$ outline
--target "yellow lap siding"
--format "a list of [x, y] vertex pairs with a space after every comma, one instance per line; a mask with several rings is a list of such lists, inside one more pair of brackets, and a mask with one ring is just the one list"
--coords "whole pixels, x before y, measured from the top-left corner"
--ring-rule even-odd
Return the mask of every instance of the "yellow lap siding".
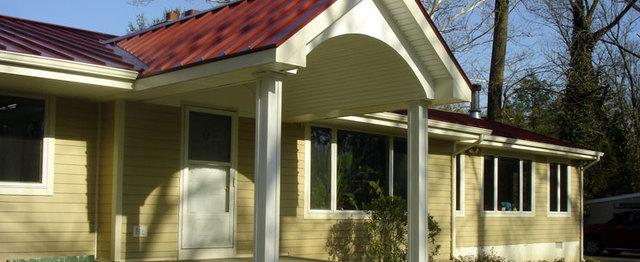
[[[181, 128], [181, 108], [138, 103], [127, 103], [125, 112], [125, 132], [123, 174], [123, 203], [122, 256], [126, 259], [178, 259], [179, 187]], [[134, 226], [146, 225], [148, 230], [148, 237], [133, 237]]]
[[97, 141], [98, 106], [94, 103], [58, 98], [56, 109], [54, 167], [54, 194], [50, 196], [22, 196], [0, 195], [0, 260], [8, 259], [76, 255], [93, 255], [95, 247], [95, 197]]
[[484, 215], [481, 210], [482, 182], [481, 156], [466, 156], [465, 161], [465, 216], [456, 219], [457, 231], [457, 247], [466, 247], [542, 243], [549, 243], [563, 241], [578, 241], [580, 237], [580, 177], [577, 169], [574, 165], [570, 169], [570, 190], [571, 208], [570, 217], [548, 217], [548, 161], [546, 157], [535, 157], [534, 161], [535, 205], [534, 215], [527, 217], [492, 217]]

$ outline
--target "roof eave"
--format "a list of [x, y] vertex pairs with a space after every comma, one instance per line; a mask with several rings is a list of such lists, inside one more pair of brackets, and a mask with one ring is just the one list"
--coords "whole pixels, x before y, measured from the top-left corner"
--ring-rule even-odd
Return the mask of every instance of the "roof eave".
[[94, 85], [117, 88], [128, 89], [132, 89], [134, 81], [138, 78], [138, 72], [129, 70], [66, 60], [0, 50], [0, 73], [19, 75], [41, 78], [45, 78]]

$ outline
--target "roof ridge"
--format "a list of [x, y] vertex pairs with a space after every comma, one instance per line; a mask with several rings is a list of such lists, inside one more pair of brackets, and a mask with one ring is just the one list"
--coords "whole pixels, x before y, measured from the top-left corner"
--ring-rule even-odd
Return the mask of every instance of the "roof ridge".
[[94, 34], [100, 34], [109, 37], [116, 37], [116, 35], [111, 34], [107, 33], [90, 30], [86, 29], [69, 26], [47, 22], [46, 22], [30, 19], [0, 14], [0, 18], [4, 17], [5, 18], [9, 19], [18, 20], [30, 23], [35, 23], [39, 24], [52, 26], [62, 28], [79, 31], [81, 31]]

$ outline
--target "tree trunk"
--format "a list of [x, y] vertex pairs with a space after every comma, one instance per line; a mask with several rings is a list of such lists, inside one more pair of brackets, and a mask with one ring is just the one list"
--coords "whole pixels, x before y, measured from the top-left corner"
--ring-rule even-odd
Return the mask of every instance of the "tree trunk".
[[584, 21], [574, 21], [574, 25], [571, 43], [569, 47], [570, 59], [569, 69], [567, 72], [567, 84], [563, 100], [563, 108], [560, 121], [562, 123], [561, 134], [561, 138], [566, 141], [580, 145], [596, 147], [599, 143], [604, 141], [600, 136], [604, 133], [601, 126], [603, 114], [603, 110], [601, 102], [603, 94], [600, 88], [599, 81], [594, 69], [592, 57], [595, 46], [598, 40], [594, 36], [590, 29], [590, 26]]
[[495, 0], [495, 23], [493, 35], [493, 42], [488, 92], [488, 119], [493, 120], [501, 120], [503, 107], [502, 106], [502, 98], [504, 75], [506, 53], [508, 34], [509, 0]]

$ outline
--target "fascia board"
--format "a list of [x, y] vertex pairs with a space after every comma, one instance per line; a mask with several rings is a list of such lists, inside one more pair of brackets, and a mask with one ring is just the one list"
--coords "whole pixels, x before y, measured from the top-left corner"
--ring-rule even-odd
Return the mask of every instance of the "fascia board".
[[[136, 71], [104, 66], [65, 60], [61, 59], [37, 56], [36, 55], [24, 54], [8, 51], [0, 51], [0, 62], [7, 71], [7, 68], [14, 67], [16, 71], [22, 68], [28, 68], [49, 71], [53, 71], [73, 75], [82, 75], [97, 78], [113, 79], [116, 80], [133, 82], [138, 76], [138, 72]], [[7, 72], [2, 71], [5, 73], [19, 73], [19, 71]]]

